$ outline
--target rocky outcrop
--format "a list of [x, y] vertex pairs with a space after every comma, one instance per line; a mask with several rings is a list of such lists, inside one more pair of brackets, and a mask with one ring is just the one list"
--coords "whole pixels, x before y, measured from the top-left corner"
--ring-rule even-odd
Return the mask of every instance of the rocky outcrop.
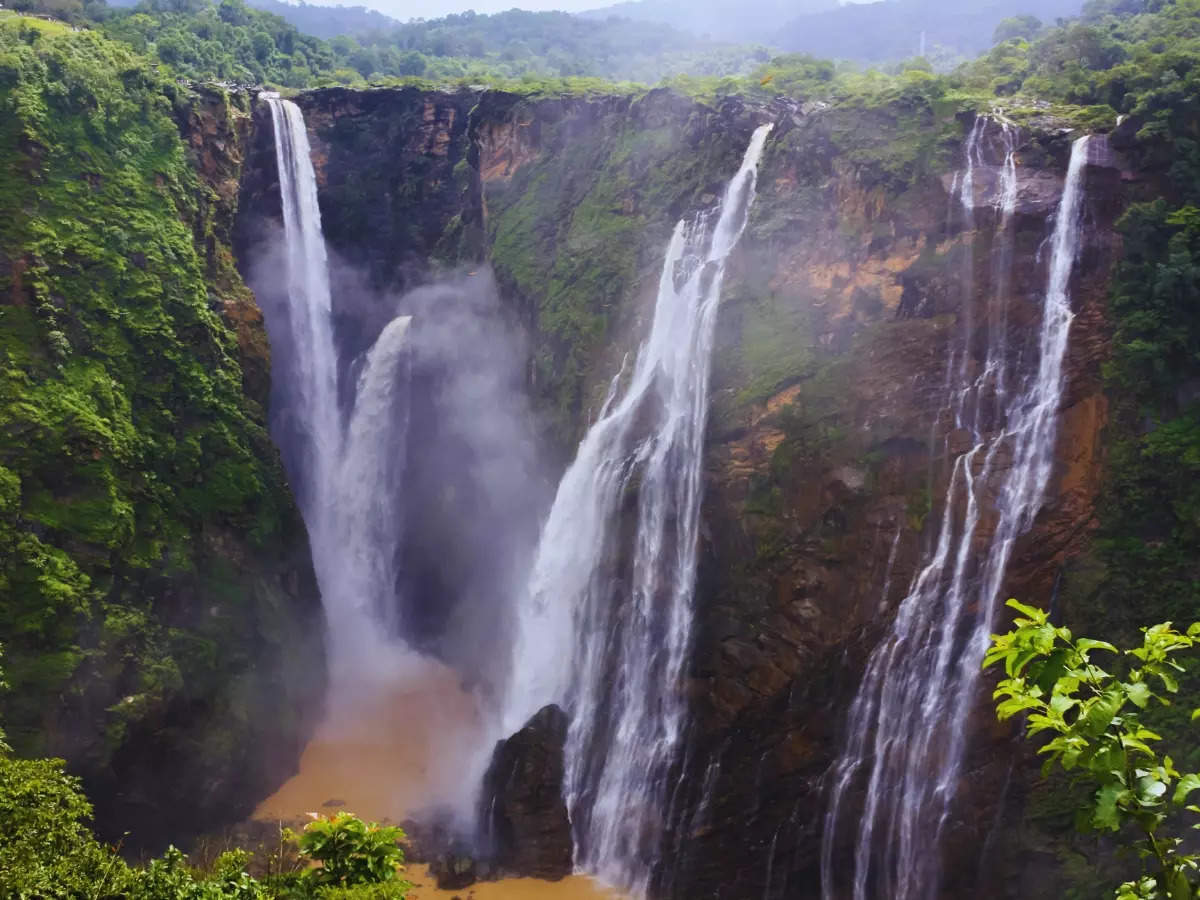
[[534, 715], [521, 730], [497, 744], [483, 782], [479, 816], [493, 866], [501, 875], [515, 875], [557, 880], [572, 872], [572, 838], [567, 809], [563, 796], [564, 752], [568, 723], [567, 715], [558, 706], [547, 706]]
[[192, 165], [204, 188], [196, 194], [196, 209], [190, 218], [196, 246], [202, 251], [210, 297], [230, 329], [236, 334], [245, 393], [265, 412], [270, 386], [270, 351], [261, 309], [237, 270], [233, 253], [234, 235], [246, 153], [251, 132], [251, 95], [243, 92], [230, 93], [218, 88], [196, 85], [176, 108], [176, 119]]

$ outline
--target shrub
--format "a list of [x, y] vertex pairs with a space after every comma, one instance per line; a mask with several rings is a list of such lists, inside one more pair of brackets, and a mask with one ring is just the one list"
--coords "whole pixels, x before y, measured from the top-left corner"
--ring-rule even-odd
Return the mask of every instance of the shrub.
[[398, 843], [404, 836], [401, 828], [364, 822], [349, 812], [339, 812], [328, 818], [318, 818], [307, 825], [299, 835], [287, 834], [295, 840], [301, 856], [320, 863], [319, 867], [307, 870], [303, 877], [314, 885], [339, 887], [394, 882], [403, 868], [404, 854]]

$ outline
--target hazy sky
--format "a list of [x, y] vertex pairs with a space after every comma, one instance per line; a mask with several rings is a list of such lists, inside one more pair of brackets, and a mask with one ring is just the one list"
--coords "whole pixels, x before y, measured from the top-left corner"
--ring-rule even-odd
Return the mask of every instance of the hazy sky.
[[307, 2], [320, 2], [324, 5], [332, 5], [338, 1], [343, 5], [362, 5], [379, 10], [401, 20], [417, 17], [431, 18], [472, 9], [481, 13], [489, 13], [507, 10], [515, 7], [530, 10], [557, 10], [579, 11], [610, 5], [611, 0], [515, 0], [436, 0], [331, 0], [307, 0]]
[[[491, 13], [516, 8], [539, 11], [550, 10], [565, 10], [574, 12], [612, 5], [619, 0], [306, 0], [306, 2], [328, 5], [361, 5], [376, 9], [402, 21], [418, 17], [431, 18], [472, 9], [480, 13]], [[870, 0], [849, 0], [849, 2], [870, 2]]]

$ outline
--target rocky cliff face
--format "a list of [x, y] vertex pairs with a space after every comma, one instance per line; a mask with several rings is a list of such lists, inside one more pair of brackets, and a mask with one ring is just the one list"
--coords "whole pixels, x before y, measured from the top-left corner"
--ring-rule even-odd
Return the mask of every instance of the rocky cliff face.
[[[930, 156], [928, 168], [911, 181], [894, 182], [834, 155], [813, 173], [813, 138], [839, 126], [814, 120], [802, 125], [767, 162], [765, 198], [744, 250], [745, 273], [722, 310], [728, 344], [720, 357], [714, 404], [720, 413], [710, 436], [707, 577], [697, 601], [701, 632], [692, 682], [697, 735], [686, 781], [700, 789], [679, 816], [679, 862], [662, 882], [671, 895], [729, 897], [782, 897], [819, 897], [818, 857], [828, 786], [822, 779], [841, 747], [845, 717], [866, 661], [931, 546], [953, 458], [971, 446], [948, 419], [947, 359], [965, 343], [977, 372], [983, 366], [982, 323], [1002, 316], [1017, 329], [1034, 328], [1047, 281], [1042, 243], [1059, 196], [1068, 141], [1058, 135], [1024, 131], [1017, 154], [1020, 189], [1007, 285], [995, 281], [996, 224], [990, 195], [977, 198], [974, 233], [957, 223], [949, 169], [961, 155]], [[1099, 376], [1107, 338], [1104, 311], [1114, 247], [1112, 223], [1120, 195], [1115, 168], [1090, 169], [1087, 246], [1072, 283], [1074, 319], [1056, 471], [1042, 515], [1016, 551], [1005, 594], [1047, 602], [1063, 564], [1085, 548], [1095, 523], [1106, 404]], [[947, 861], [946, 896], [1002, 896], [1003, 887], [976, 882], [983, 847], [1012, 796], [1005, 792], [1015, 753], [981, 695]], [[780, 237], [774, 227], [787, 208], [805, 210]], [[849, 848], [837, 847], [836, 864], [850, 864]], [[976, 536], [981, 548], [991, 529], [987, 523]]]
[[[400, 290], [431, 279], [448, 263], [490, 261], [507, 307], [532, 337], [528, 379], [551, 441], [567, 454], [611, 378], [643, 333], [666, 238], [677, 217], [713, 203], [758, 122], [774, 120], [750, 226], [729, 267], [718, 332], [709, 433], [701, 588], [696, 600], [698, 637], [689, 686], [695, 718], [682, 774], [688, 787], [671, 813], [670, 847], [656, 881], [663, 897], [816, 897], [824, 774], [839, 750], [845, 714], [866, 663], [929, 545], [952, 460], [968, 447], [945, 418], [947, 354], [965, 347], [981, 365], [980, 334], [967, 325], [1003, 313], [1016, 329], [1031, 327], [1046, 281], [1043, 241], [1061, 190], [1070, 141], [1054, 123], [1030, 123], [1021, 130], [1017, 157], [1020, 182], [1011, 268], [1003, 285], [995, 282], [996, 224], [988, 185], [979, 189], [973, 230], [954, 214], [954, 178], [974, 116], [949, 106], [905, 103], [855, 111], [749, 106], [732, 99], [715, 108], [663, 90], [627, 97], [534, 99], [499, 93], [445, 95], [409, 89], [371, 92], [321, 91], [302, 96], [324, 187], [320, 200], [333, 250], [365, 267], [376, 290]], [[1107, 402], [1099, 374], [1107, 349], [1106, 301], [1109, 269], [1118, 248], [1111, 225], [1122, 203], [1122, 159], [1109, 155], [1088, 170], [1088, 236], [1071, 288], [1075, 313], [1055, 472], [1045, 509], [1016, 551], [1006, 592], [1038, 602], [1051, 598], [1059, 573], [1089, 545], [1102, 473]], [[977, 883], [980, 846], [1008, 852], [992, 841], [996, 822], [1020, 811], [1025, 781], [1009, 775], [1019, 750], [980, 702], [948, 866], [947, 896], [1003, 896], [1004, 888]], [[266, 209], [269, 161], [249, 172], [247, 210]], [[371, 335], [371, 310], [353, 309], [349, 335]]]
[[[0, 285], [0, 341], [5, 373], [0, 392], [0, 510], [0, 621], [9, 683], [0, 716], [18, 752], [62, 756], [84, 778], [101, 830], [133, 848], [159, 846], [244, 815], [293, 768], [320, 702], [323, 668], [319, 605], [302, 525], [263, 424], [270, 361], [258, 311], [233, 265], [229, 237], [235, 213], [248, 107], [222, 93], [186, 91], [138, 72], [122, 50], [83, 33], [46, 39], [14, 59], [0, 96], [0, 221]], [[34, 59], [41, 53], [67, 69], [86, 63], [71, 101], [56, 99]]]

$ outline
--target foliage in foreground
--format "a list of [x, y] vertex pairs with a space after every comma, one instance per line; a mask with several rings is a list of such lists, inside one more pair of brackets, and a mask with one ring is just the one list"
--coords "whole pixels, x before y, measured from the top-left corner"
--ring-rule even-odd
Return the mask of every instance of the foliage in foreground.
[[[88, 826], [93, 811], [77, 777], [65, 773], [63, 760], [15, 758], [0, 732], [0, 896], [52, 900], [78, 897], [135, 900], [404, 900], [411, 885], [402, 878], [404, 854], [398, 843], [406, 837], [400, 828], [365, 822], [344, 810], [326, 819], [317, 816], [299, 833], [283, 829], [280, 853], [266, 863], [270, 874], [261, 882], [246, 871], [252, 854], [240, 848], [224, 852], [203, 870], [190, 866], [186, 855], [174, 846], [144, 866], [130, 866], [119, 854], [119, 849], [101, 844]], [[293, 847], [295, 864], [288, 870], [283, 844]], [[0, 691], [8, 688], [0, 672]]]
[[[1171, 756], [1158, 752], [1161, 737], [1143, 721], [1152, 705], [1169, 706], [1169, 696], [1178, 692], [1178, 675], [1185, 670], [1175, 655], [1195, 646], [1200, 637], [1200, 622], [1182, 632], [1165, 623], [1144, 628], [1142, 646], [1122, 651], [1106, 641], [1074, 637], [1069, 629], [1052, 625], [1045, 611], [1010, 600], [1007, 604], [1019, 612], [1013, 631], [994, 637], [984, 667], [1003, 664], [1005, 675], [994, 692], [1000, 721], [1024, 714], [1027, 737], [1050, 737], [1037, 751], [1047, 756], [1044, 773], [1059, 767], [1091, 794], [1079, 824], [1086, 829], [1117, 834], [1142, 860], [1142, 874], [1116, 888], [1116, 900], [1192, 900], [1200, 883], [1200, 855], [1184, 852], [1181, 827], [1200, 828], [1200, 806], [1187, 801], [1200, 786], [1200, 774], [1177, 771]], [[1114, 654], [1111, 673], [1092, 658], [1098, 654]]]
[[227, 851], [202, 870], [189, 865], [187, 856], [175, 847], [143, 866], [129, 865], [115, 849], [101, 844], [87, 825], [92, 809], [76, 778], [65, 773], [61, 760], [25, 760], [0, 752], [0, 882], [5, 897], [70, 898], [121, 898], [125, 900], [269, 900], [308, 900], [312, 898], [371, 898], [375, 900], [402, 900], [411, 886], [401, 878], [403, 853], [397, 842], [404, 837], [400, 828], [367, 823], [347, 812], [311, 822], [299, 835], [285, 830], [285, 837], [294, 844], [301, 865], [257, 880], [246, 871], [251, 855], [243, 850]]

